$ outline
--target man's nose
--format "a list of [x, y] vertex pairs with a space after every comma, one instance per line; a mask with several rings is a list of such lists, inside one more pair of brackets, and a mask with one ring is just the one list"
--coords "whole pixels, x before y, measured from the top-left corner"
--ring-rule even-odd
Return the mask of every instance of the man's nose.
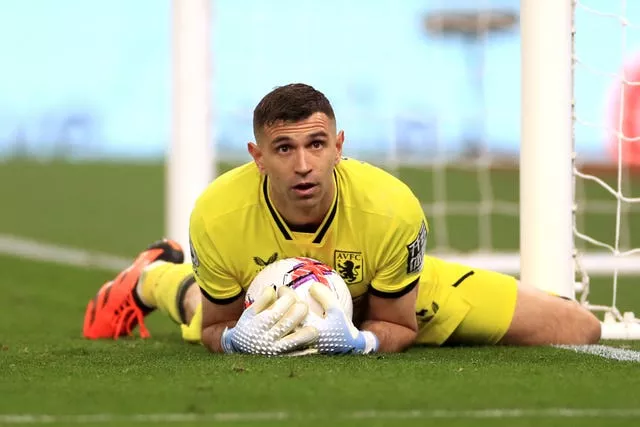
[[294, 169], [297, 174], [304, 175], [308, 174], [311, 170], [311, 164], [308, 158], [308, 153], [304, 150], [298, 150], [296, 153], [295, 160]]

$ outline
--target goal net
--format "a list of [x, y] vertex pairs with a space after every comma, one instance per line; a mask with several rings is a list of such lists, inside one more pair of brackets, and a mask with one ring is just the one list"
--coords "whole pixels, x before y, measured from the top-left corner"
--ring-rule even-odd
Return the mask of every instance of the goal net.
[[[187, 56], [176, 70], [176, 103], [184, 102], [183, 111], [197, 98], [200, 109], [176, 122], [174, 171], [170, 175], [187, 181], [209, 155], [206, 150], [191, 150], [194, 138], [205, 141], [210, 130], [222, 166], [246, 159], [245, 144], [251, 137], [251, 110], [260, 97], [275, 86], [300, 80], [325, 91], [335, 107], [339, 127], [346, 130], [345, 154], [383, 165], [411, 186], [421, 200], [430, 223], [429, 252], [453, 261], [513, 274], [544, 289], [579, 300], [603, 317], [605, 338], [640, 338], [640, 327], [633, 314], [635, 295], [640, 295], [640, 233], [633, 227], [640, 222], [640, 75], [640, 2], [633, 0], [428, 0], [359, 2], [299, 0], [263, 2], [257, 0], [174, 2], [176, 8], [192, 3], [212, 5], [210, 24], [203, 20], [201, 10], [190, 8], [197, 26], [175, 22], [174, 47], [182, 42]], [[171, 186], [175, 195], [168, 197], [168, 222], [180, 227], [186, 213], [180, 190], [190, 183]], [[208, 24], [213, 42], [201, 44], [213, 53], [212, 71], [193, 46], [203, 33]], [[210, 83], [213, 88], [213, 126], [206, 132], [202, 125], [210, 113], [200, 94]], [[207, 181], [200, 175], [194, 188]]]
[[[640, 245], [637, 228], [634, 235], [633, 225], [640, 219], [638, 167], [640, 163], [640, 95], [640, 20], [640, 3], [624, 0], [610, 2], [587, 0], [574, 1], [573, 9], [575, 38], [573, 57], [575, 103], [573, 118], [575, 147], [583, 137], [594, 134], [607, 144], [608, 161], [603, 165], [595, 165], [576, 157], [573, 169], [576, 190], [575, 199], [576, 203], [574, 233], [575, 240], [579, 245], [575, 255], [578, 280], [576, 289], [580, 294], [580, 301], [594, 311], [604, 313], [603, 337], [607, 338], [640, 339], [640, 321], [633, 315], [633, 301], [624, 301], [620, 290], [624, 275], [631, 275], [630, 284], [634, 282], [640, 266]], [[591, 280], [598, 272], [593, 266], [588, 264], [590, 252], [596, 250], [604, 250], [597, 264], [609, 270], [610, 300], [606, 303], [595, 303], [590, 300]], [[606, 87], [605, 113], [598, 116], [590, 115], [588, 109], [589, 97], [580, 95], [578, 88], [597, 83]], [[616, 210], [600, 226], [589, 218], [590, 195], [597, 193]], [[629, 311], [621, 311], [621, 305]]]

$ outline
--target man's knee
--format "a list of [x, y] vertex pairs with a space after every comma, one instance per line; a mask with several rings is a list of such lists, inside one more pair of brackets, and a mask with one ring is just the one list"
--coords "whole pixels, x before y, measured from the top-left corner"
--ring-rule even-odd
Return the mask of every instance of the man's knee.
[[601, 335], [601, 325], [598, 319], [589, 311], [576, 302], [556, 297], [535, 288], [520, 285], [518, 291], [515, 311], [510, 327], [500, 343], [512, 345], [537, 345], [566, 344], [573, 345], [592, 344], [598, 342]]
[[576, 303], [572, 303], [582, 312], [578, 315], [582, 318], [579, 323], [582, 327], [582, 344], [594, 344], [600, 341], [601, 335], [601, 323], [597, 317], [592, 313], [582, 306]]
[[568, 329], [565, 336], [556, 344], [571, 344], [575, 345], [594, 344], [600, 340], [601, 336], [601, 324], [597, 317], [590, 311], [575, 301], [561, 299], [564, 306], [566, 307], [564, 317], [558, 320], [565, 323]]

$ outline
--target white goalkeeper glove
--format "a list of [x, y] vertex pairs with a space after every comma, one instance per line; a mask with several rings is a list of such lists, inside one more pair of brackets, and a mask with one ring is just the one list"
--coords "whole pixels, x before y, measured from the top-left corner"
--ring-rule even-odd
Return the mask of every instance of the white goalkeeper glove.
[[325, 313], [324, 317], [315, 322], [314, 325], [318, 330], [318, 339], [317, 344], [318, 352], [322, 354], [345, 354], [349, 353], [360, 354], [366, 354], [376, 352], [379, 344], [377, 338], [371, 331], [361, 331], [356, 328], [344, 312], [335, 294], [325, 285], [318, 283], [312, 283], [309, 289], [310, 294], [322, 307]]
[[273, 356], [278, 355], [309, 346], [317, 341], [318, 331], [312, 326], [305, 326], [291, 332], [302, 323], [308, 313], [308, 305], [298, 299], [294, 291], [285, 286], [279, 288], [277, 294], [273, 287], [268, 286], [250, 307], [245, 310], [234, 328], [225, 328], [221, 338], [221, 345], [224, 353], [243, 353]]

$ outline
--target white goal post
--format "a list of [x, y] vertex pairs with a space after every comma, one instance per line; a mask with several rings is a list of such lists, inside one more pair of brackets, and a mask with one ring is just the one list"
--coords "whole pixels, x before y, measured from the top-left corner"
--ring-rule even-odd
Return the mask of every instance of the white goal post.
[[571, 0], [521, 0], [520, 18], [521, 30], [521, 115], [520, 180], [520, 231], [521, 279], [525, 282], [566, 297], [575, 298], [574, 285], [572, 217], [573, 194], [572, 183], [572, 22], [573, 10]]
[[[212, 0], [172, 0], [171, 62], [172, 78], [172, 133], [166, 163], [165, 194], [165, 235], [177, 241], [184, 247], [188, 248], [188, 228], [190, 213], [196, 199], [216, 174], [216, 160], [212, 135], [212, 43], [211, 20]], [[186, 250], [185, 257], [190, 261], [190, 253]]]

